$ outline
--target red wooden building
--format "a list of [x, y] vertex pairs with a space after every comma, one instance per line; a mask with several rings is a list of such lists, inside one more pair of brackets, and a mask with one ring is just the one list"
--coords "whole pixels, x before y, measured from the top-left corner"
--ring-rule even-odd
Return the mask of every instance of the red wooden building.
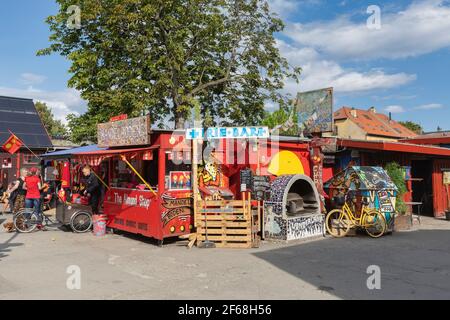
[[405, 198], [406, 201], [423, 202], [422, 214], [431, 216], [440, 217], [445, 215], [445, 211], [449, 209], [449, 196], [447, 187], [444, 183], [444, 178], [445, 172], [450, 172], [450, 149], [428, 145], [422, 145], [403, 142], [369, 141], [345, 139], [338, 139], [338, 147], [339, 151], [336, 160], [336, 170], [340, 170], [350, 164], [354, 164], [364, 166], [383, 166], [388, 163], [394, 161], [407, 168], [407, 174], [405, 178], [407, 183], [408, 192]]

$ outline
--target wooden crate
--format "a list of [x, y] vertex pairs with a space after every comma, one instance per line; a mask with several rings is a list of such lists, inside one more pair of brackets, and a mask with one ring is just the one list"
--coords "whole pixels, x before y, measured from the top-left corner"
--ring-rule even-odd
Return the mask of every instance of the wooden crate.
[[251, 206], [250, 200], [202, 200], [197, 202], [196, 229], [197, 227], [197, 243], [199, 244], [206, 240], [206, 234], [209, 241], [214, 242], [218, 248], [251, 248], [259, 244], [257, 233], [259, 224], [259, 219], [254, 217], [255, 211]]

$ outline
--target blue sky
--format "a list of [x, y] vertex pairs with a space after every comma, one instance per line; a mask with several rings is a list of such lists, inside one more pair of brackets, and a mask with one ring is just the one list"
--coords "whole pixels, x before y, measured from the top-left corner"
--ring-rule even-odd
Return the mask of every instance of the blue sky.
[[[392, 112], [395, 120], [411, 120], [422, 124], [427, 131], [434, 131], [438, 126], [450, 130], [450, 2], [446, 0], [356, 1], [344, 0], [336, 1], [314, 0], [270, 0], [271, 6], [286, 22], [286, 30], [277, 36], [280, 49], [293, 65], [300, 65], [304, 70], [300, 86], [288, 81], [285, 91], [292, 94], [301, 91], [333, 86], [335, 90], [335, 107], [348, 106], [359, 108], [377, 107], [378, 112]], [[56, 116], [62, 120], [70, 112], [82, 113], [85, 109], [86, 104], [75, 90], [67, 88], [69, 62], [60, 56], [36, 57], [36, 50], [48, 46], [49, 31], [44, 21], [47, 16], [56, 12], [57, 7], [53, 0], [16, 0], [1, 2], [0, 7], [0, 95], [27, 97], [47, 102], [53, 109]], [[366, 12], [369, 5], [377, 5], [380, 9], [380, 29], [367, 28], [367, 20], [373, 15]]]

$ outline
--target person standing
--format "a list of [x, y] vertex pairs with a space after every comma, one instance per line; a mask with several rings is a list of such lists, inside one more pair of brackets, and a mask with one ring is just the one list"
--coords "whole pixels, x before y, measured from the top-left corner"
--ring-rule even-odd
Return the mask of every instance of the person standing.
[[10, 191], [14, 202], [13, 207], [13, 212], [14, 214], [25, 207], [25, 203], [26, 189], [24, 189], [25, 180], [28, 174], [28, 170], [24, 168], [23, 167], [20, 171], [20, 176], [19, 178], [14, 184]]
[[36, 168], [31, 168], [29, 176], [25, 178], [25, 182], [24, 187], [26, 189], [25, 206], [27, 208], [34, 208], [33, 212], [37, 217], [41, 218], [41, 196], [40, 191], [42, 187], [41, 180], [39, 176], [39, 170]]
[[89, 166], [85, 166], [82, 171], [85, 178], [85, 188], [84, 195], [89, 197], [89, 204], [92, 209], [92, 213], [95, 215], [99, 214], [99, 203], [101, 195], [101, 187], [98, 179]]

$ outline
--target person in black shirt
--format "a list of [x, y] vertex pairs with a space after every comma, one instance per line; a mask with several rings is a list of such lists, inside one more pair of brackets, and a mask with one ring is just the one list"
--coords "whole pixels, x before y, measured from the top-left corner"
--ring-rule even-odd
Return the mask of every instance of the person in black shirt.
[[98, 179], [89, 166], [85, 166], [82, 171], [85, 178], [85, 188], [84, 195], [89, 197], [89, 205], [91, 206], [93, 215], [94, 214], [98, 214], [99, 201], [101, 196], [101, 187], [99, 183]]

